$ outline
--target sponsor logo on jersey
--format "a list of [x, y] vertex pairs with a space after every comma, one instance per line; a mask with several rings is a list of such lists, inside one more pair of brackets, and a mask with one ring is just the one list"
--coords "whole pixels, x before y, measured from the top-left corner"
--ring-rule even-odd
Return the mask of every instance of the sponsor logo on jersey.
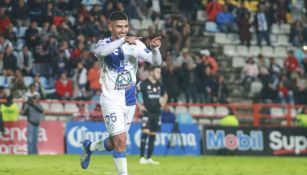
[[122, 71], [124, 72], [119, 73], [116, 79], [115, 86], [114, 90], [123, 90], [131, 88], [132, 84], [132, 78], [131, 73], [127, 70]]

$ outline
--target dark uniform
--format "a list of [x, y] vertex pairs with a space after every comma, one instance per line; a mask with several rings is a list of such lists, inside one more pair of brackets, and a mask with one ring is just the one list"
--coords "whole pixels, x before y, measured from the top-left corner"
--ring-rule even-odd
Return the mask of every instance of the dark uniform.
[[148, 79], [140, 83], [140, 91], [142, 95], [143, 99], [143, 104], [147, 110], [148, 111], [144, 111], [144, 115], [142, 117], [142, 129], [148, 129], [152, 132], [156, 132], [160, 130], [161, 122], [161, 116], [160, 118], [161, 112], [160, 97], [164, 95], [165, 91], [161, 83], [157, 82], [154, 84]]

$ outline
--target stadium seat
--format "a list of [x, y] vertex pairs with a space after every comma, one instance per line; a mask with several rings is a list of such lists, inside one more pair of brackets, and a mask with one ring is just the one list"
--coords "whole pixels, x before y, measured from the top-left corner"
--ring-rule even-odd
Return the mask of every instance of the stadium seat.
[[240, 68], [244, 67], [245, 63], [245, 59], [241, 57], [235, 57], [234, 59], [233, 57], [232, 63], [232, 67], [235, 68]]
[[250, 56], [248, 49], [248, 47], [244, 45], [238, 45], [236, 49], [238, 55], [241, 56], [247, 57]]
[[272, 34], [281, 34], [282, 33], [281, 28], [278, 24], [273, 24], [272, 27]]
[[34, 81], [33, 77], [29, 76], [24, 76], [23, 79], [26, 87], [29, 87]]
[[140, 30], [142, 26], [141, 27], [141, 23], [139, 19], [130, 19], [131, 28], [136, 30]]
[[50, 111], [50, 107], [49, 103], [45, 103], [44, 102], [40, 103], [42, 106], [44, 111]]
[[274, 51], [273, 47], [269, 46], [262, 46], [261, 53], [263, 55], [266, 57], [270, 57], [274, 56]]
[[75, 113], [73, 112], [78, 112], [79, 110], [78, 106], [74, 103], [66, 103], [64, 106], [64, 111], [66, 112]]
[[207, 21], [205, 24], [205, 31], [210, 32], [219, 32], [219, 30], [217, 24], [215, 22]]
[[231, 33], [227, 35], [229, 36], [228, 37], [230, 40], [231, 44], [236, 44], [234, 45], [240, 44], [239, 36], [236, 34]]
[[230, 44], [231, 42], [228, 37], [225, 33], [215, 33], [215, 42], [218, 44]]
[[284, 116], [284, 110], [280, 107], [274, 107], [270, 108], [270, 113], [272, 118], [280, 118]]
[[258, 46], [252, 46], [250, 47], [248, 52], [250, 56], [254, 56], [255, 57], [259, 55], [260, 53], [260, 47]]
[[175, 108], [175, 112], [177, 115], [181, 113], [188, 113], [188, 110], [186, 106], [178, 106]]
[[253, 96], [259, 93], [260, 93], [261, 90], [263, 86], [261, 82], [259, 81], [255, 81], [251, 83], [251, 95]]
[[173, 106], [168, 106], [170, 111], [173, 112], [175, 112], [175, 110]]
[[277, 41], [278, 42], [274, 44], [277, 46], [288, 46], [289, 44], [289, 37], [286, 35], [279, 35]]
[[51, 103], [50, 106], [50, 111], [55, 112], [64, 112], [64, 108], [62, 104], [60, 103]]
[[141, 22], [141, 28], [145, 30], [146, 30], [150, 27], [153, 26], [153, 23], [151, 19], [143, 19]]
[[211, 106], [207, 106], [203, 107], [203, 114], [206, 116], [214, 116], [215, 114], [215, 108]]
[[16, 102], [16, 103], [18, 106], [19, 110], [21, 110], [23, 106], [23, 103], [21, 102]]
[[287, 57], [287, 51], [285, 47], [275, 47], [274, 51], [274, 55], [275, 57], [279, 57], [283, 58]]
[[14, 77], [10, 76], [8, 77], [0, 75], [0, 86], [3, 86], [5, 88], [9, 88], [11, 79]]
[[55, 121], [59, 119], [55, 116], [51, 115], [47, 115], [43, 118], [46, 120], [51, 121]]
[[192, 116], [197, 115], [201, 115], [202, 114], [202, 110], [201, 107], [197, 106], [190, 106], [189, 108], [189, 112]]
[[291, 25], [286, 23], [283, 24], [282, 23], [280, 29], [283, 34], [289, 34], [290, 33]]
[[223, 54], [229, 56], [235, 56], [236, 54], [235, 46], [233, 45], [224, 45], [223, 48]]
[[43, 76], [40, 77], [40, 82], [43, 88], [44, 87], [45, 89], [49, 88], [49, 86], [47, 78]]
[[228, 115], [229, 113], [229, 109], [226, 107], [222, 106], [218, 106], [217, 108], [216, 106], [216, 113], [215, 111], [216, 115], [217, 116], [222, 117]]

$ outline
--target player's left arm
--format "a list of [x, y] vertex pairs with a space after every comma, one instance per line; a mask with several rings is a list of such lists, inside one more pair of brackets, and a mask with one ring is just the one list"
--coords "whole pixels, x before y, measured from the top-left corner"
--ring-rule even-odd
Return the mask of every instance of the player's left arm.
[[162, 63], [162, 57], [159, 49], [161, 46], [161, 40], [160, 42], [161, 37], [157, 37], [153, 39], [152, 39], [150, 43], [150, 48], [151, 46], [152, 51], [149, 50], [145, 45], [145, 44], [138, 40], [137, 43], [138, 57], [140, 57], [144, 59], [145, 61], [150, 63], [154, 65], [161, 65]]

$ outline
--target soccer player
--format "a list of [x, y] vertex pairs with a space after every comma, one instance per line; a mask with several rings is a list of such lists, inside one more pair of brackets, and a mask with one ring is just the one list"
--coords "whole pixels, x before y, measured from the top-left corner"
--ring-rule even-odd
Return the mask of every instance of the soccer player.
[[89, 140], [84, 140], [82, 145], [83, 153], [81, 160], [81, 165], [83, 169], [87, 168], [90, 162], [90, 158], [93, 151], [113, 151], [113, 157], [118, 175], [128, 175], [126, 155], [126, 145], [127, 133], [130, 127], [134, 115], [136, 102], [135, 92], [136, 74], [138, 66], [138, 59], [142, 58], [146, 61], [154, 65], [161, 65], [162, 59], [159, 49], [161, 45], [160, 37], [153, 38], [150, 42], [151, 51], [140, 41], [140, 37], [131, 36], [127, 36], [129, 28], [127, 15], [121, 11], [112, 12], [109, 18], [108, 28], [112, 34], [111, 37], [98, 41], [95, 48], [94, 53], [100, 64], [101, 71], [100, 80], [102, 91], [100, 99], [101, 106], [106, 128], [109, 134], [109, 138], [93, 142]]
[[[154, 150], [154, 145], [156, 134], [160, 129], [161, 123], [161, 110], [166, 104], [168, 96], [165, 90], [160, 82], [161, 74], [161, 68], [158, 66], [152, 66], [151, 69], [149, 78], [139, 84], [138, 89], [142, 95], [143, 99], [143, 105], [139, 99], [138, 105], [143, 112], [142, 121], [142, 131], [141, 138], [140, 157], [139, 164], [159, 164], [159, 162], [152, 160], [152, 154]], [[144, 158], [146, 143], [148, 144], [147, 157], [147, 159]], [[148, 142], [146, 141], [149, 137]]]

